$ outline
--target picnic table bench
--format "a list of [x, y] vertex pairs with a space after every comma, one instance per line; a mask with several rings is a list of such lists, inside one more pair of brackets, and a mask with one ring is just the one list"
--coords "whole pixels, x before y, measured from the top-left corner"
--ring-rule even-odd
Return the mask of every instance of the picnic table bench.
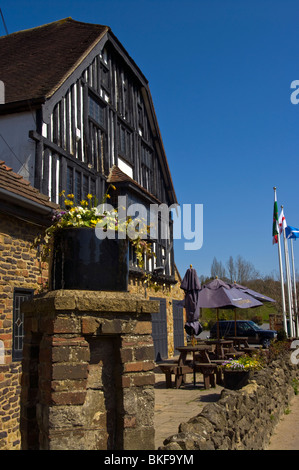
[[172, 388], [172, 375], [176, 376], [175, 377], [175, 387], [178, 388], [185, 380], [184, 376], [189, 373], [193, 373], [194, 371], [193, 367], [191, 365], [187, 364], [179, 365], [177, 360], [176, 362], [170, 363], [171, 362], [161, 363], [157, 364], [161, 371], [165, 374], [166, 388]]
[[[209, 357], [209, 352], [213, 352], [214, 346], [202, 344], [201, 345], [191, 346], [184, 346], [176, 348], [180, 353], [180, 355], [177, 361], [166, 362], [157, 364], [161, 371], [165, 374], [166, 385], [167, 389], [172, 387], [172, 375], [175, 375], [175, 387], [178, 388], [186, 381], [185, 375], [193, 372], [193, 381], [195, 387], [196, 379], [196, 373], [199, 372], [203, 374], [204, 387], [208, 388], [211, 386], [215, 386], [215, 375], [216, 373], [217, 383], [220, 383], [221, 371], [218, 370], [219, 363], [212, 361]], [[188, 354], [192, 354], [192, 360], [188, 359]]]

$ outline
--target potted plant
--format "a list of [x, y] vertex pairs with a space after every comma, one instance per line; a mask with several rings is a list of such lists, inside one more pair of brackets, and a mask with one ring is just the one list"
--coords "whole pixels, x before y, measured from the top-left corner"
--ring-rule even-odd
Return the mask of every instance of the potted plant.
[[[115, 189], [114, 185], [110, 185], [107, 190], [100, 205], [95, 196], [89, 194], [79, 204], [75, 206], [73, 193], [65, 196], [65, 190], [60, 194], [64, 199], [64, 209], [55, 212], [52, 225], [47, 228], [43, 236], [39, 236], [35, 241], [36, 246], [41, 246], [41, 259], [49, 263], [49, 290], [64, 289], [126, 291], [128, 287], [129, 264], [128, 253], [128, 240], [126, 229], [132, 218], [120, 219], [116, 209], [106, 210], [104, 205], [109, 195], [110, 188]], [[133, 242], [136, 250], [139, 268], [143, 268], [143, 253], [151, 254], [150, 243], [138, 236]], [[143, 226], [143, 230], [147, 231], [148, 229], [144, 222], [140, 221]]]
[[237, 359], [230, 358], [222, 363], [221, 367], [223, 371], [224, 381], [224, 387], [233, 390], [237, 390], [241, 388], [246, 385], [251, 376], [251, 372], [256, 370], [260, 370], [263, 366], [261, 359], [257, 356], [251, 356], [245, 355]]

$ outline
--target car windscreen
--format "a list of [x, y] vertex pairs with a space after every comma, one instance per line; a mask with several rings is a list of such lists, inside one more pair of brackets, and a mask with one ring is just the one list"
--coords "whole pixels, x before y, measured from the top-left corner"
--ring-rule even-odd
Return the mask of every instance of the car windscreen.
[[261, 329], [255, 322], [251, 321], [248, 322], [252, 328], [256, 331], [260, 331]]

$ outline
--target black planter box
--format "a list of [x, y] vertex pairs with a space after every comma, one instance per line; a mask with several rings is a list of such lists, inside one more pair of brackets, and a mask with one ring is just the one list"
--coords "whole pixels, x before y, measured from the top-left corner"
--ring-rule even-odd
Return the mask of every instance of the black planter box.
[[250, 371], [235, 371], [231, 370], [229, 371], [225, 370], [223, 376], [224, 374], [224, 387], [231, 390], [238, 390], [248, 384], [248, 381], [250, 377]]
[[[128, 240], [106, 238], [102, 240], [97, 238], [95, 234], [95, 230], [91, 228], [68, 228], [59, 230], [54, 236], [53, 250], [50, 262], [49, 285], [50, 290], [67, 289], [121, 291], [127, 291], [128, 287], [129, 264], [128, 251]], [[117, 231], [115, 234], [117, 238]]]

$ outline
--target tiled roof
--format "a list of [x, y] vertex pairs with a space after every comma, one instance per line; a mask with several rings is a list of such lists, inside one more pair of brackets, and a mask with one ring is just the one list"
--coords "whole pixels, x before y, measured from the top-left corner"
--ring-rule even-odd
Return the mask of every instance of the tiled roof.
[[4, 161], [0, 161], [0, 188], [36, 203], [51, 209], [58, 209], [58, 205], [50, 201], [48, 197], [42, 194], [35, 188], [31, 186], [29, 182], [20, 175], [12, 171], [10, 167], [6, 166]]
[[5, 103], [49, 97], [63, 81], [65, 77], [69, 75], [106, 32], [110, 30], [107, 26], [77, 22], [71, 18], [67, 18], [52, 23], [0, 37], [0, 62], [1, 66], [0, 79], [5, 85]]
[[147, 196], [153, 199], [159, 203], [161, 202], [152, 194], [148, 191], [142, 186], [129, 176], [122, 171], [118, 166], [114, 165], [113, 166], [110, 171], [109, 175], [107, 179], [107, 182], [111, 184], [124, 183], [130, 183], [142, 192]]

